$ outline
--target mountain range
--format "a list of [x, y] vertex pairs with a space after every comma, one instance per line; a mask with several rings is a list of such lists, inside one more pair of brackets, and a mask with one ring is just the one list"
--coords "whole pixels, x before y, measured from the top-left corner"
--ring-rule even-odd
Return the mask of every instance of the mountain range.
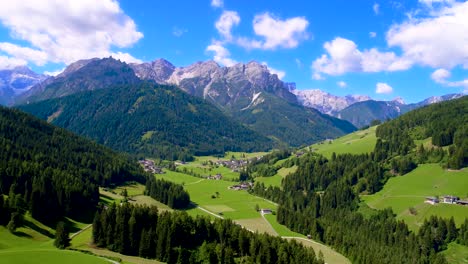
[[[43, 75], [38, 75], [28, 69], [13, 69], [8, 76], [26, 76], [28, 86], [21, 86], [15, 90], [2, 88], [0, 96], [2, 104], [11, 104], [14, 100], [16, 104], [25, 104], [70, 95], [78, 92], [102, 89], [117, 85], [135, 84], [142, 80], [153, 81], [159, 84], [174, 85], [189, 94], [203, 99], [214, 105], [224, 113], [262, 135], [287, 145], [298, 146], [326, 138], [332, 138], [350, 132], [354, 129], [347, 121], [358, 127], [369, 125], [374, 120], [385, 120], [394, 118], [410, 110], [432, 103], [461, 97], [463, 94], [454, 94], [440, 97], [432, 97], [415, 104], [405, 104], [402, 100], [384, 101], [376, 101], [365, 95], [349, 95], [342, 97], [333, 95], [320, 90], [295, 90], [295, 83], [284, 83], [264, 65], [254, 61], [236, 64], [230, 67], [222, 67], [213, 61], [198, 62], [186, 67], [177, 67], [163, 59], [137, 64], [126, 64], [111, 58], [97, 59], [81, 60], [71, 64], [59, 75], [47, 78]], [[7, 78], [2, 78], [4, 84]]]

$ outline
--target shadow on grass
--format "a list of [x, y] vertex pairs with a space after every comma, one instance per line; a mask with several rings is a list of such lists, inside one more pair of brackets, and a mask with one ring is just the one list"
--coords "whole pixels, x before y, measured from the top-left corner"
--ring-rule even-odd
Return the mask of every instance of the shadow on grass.
[[25, 221], [24, 226], [28, 227], [43, 235], [44, 235], [50, 238], [54, 238], [54, 234], [51, 233], [51, 232], [40, 227], [34, 223], [29, 221]]
[[16, 231], [12, 233], [14, 235], [20, 237], [28, 238], [32, 238], [32, 236], [28, 234], [21, 231]]

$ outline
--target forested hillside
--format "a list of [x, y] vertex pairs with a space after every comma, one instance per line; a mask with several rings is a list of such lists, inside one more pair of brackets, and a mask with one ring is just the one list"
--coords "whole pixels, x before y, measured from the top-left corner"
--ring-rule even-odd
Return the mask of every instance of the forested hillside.
[[[411, 151], [415, 146], [414, 140], [422, 140], [430, 137], [432, 145], [437, 148], [425, 149], [423, 145], [418, 146], [417, 154], [413, 155], [417, 157], [421, 163], [432, 159], [436, 156], [441, 156], [438, 160], [444, 160], [448, 167], [456, 169], [468, 166], [468, 95], [461, 98], [446, 102], [430, 105], [408, 113], [394, 120], [383, 124], [377, 128], [376, 133], [377, 137], [381, 139], [378, 143], [380, 149], [379, 153], [388, 153], [388, 157], [396, 154], [401, 155], [405, 155]], [[443, 147], [450, 146], [446, 155], [438, 147]]]
[[63, 129], [52, 126], [43, 121], [17, 110], [12, 110], [1, 107], [0, 112], [0, 194], [5, 194], [9, 196], [9, 203], [14, 211], [24, 211], [29, 210], [34, 218], [48, 223], [53, 222], [64, 216], [79, 216], [94, 209], [99, 200], [98, 185], [107, 186], [111, 184], [117, 184], [127, 181], [145, 182], [145, 174], [137, 163], [125, 156], [93, 142], [79, 137]]
[[95, 140], [114, 149], [138, 155], [171, 160], [189, 160], [194, 155], [201, 155], [223, 153], [227, 151], [253, 151], [268, 150], [273, 146], [273, 142], [225, 116], [215, 107], [201, 99], [189, 95], [178, 88], [171, 86], [158, 85], [152, 82], [141, 82], [137, 85], [124, 85], [95, 91], [79, 93], [69, 96], [22, 106], [20, 108], [52, 123]]

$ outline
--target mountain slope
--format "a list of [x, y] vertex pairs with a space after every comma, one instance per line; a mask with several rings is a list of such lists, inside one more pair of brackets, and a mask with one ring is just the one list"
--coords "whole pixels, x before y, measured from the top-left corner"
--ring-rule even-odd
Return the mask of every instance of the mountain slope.
[[158, 85], [152, 82], [141, 82], [137, 84], [114, 86], [104, 89], [79, 93], [70, 96], [48, 100], [37, 103], [21, 106], [20, 108], [52, 123], [93, 139], [115, 149], [141, 155], [169, 159], [188, 159], [194, 154], [201, 155], [221, 153], [225, 151], [249, 151], [266, 150], [272, 147], [272, 141], [250, 130], [225, 116], [215, 107], [198, 98], [191, 96], [175, 87]]
[[136, 64], [131, 65], [139, 78], [153, 80], [159, 83], [176, 85], [191, 95], [203, 98], [212, 103], [227, 114], [240, 121], [259, 133], [281, 142], [287, 145], [298, 146], [312, 143], [325, 138], [333, 138], [353, 131], [354, 127], [347, 122], [343, 122], [299, 105], [296, 96], [289, 91], [292, 84], [285, 83], [278, 79], [277, 74], [271, 74], [266, 66], [254, 61], [245, 64], [239, 63], [230, 67], [221, 67], [213, 61], [199, 62], [186, 67], [178, 68], [164, 60], [160, 59], [150, 63]]
[[342, 119], [350, 122], [357, 127], [362, 127], [370, 124], [374, 120], [379, 120], [384, 121], [388, 119], [392, 119], [398, 117], [402, 113], [402, 109], [405, 105], [402, 105], [397, 102], [390, 102], [369, 100], [369, 101], [360, 102], [353, 104], [346, 108], [338, 112], [338, 117]]
[[346, 121], [322, 114], [317, 110], [303, 107], [293, 103], [289, 103], [277, 97], [267, 93], [258, 93], [247, 107], [233, 113], [234, 117], [254, 130], [268, 137], [282, 142], [286, 142], [293, 146], [299, 146], [319, 141], [328, 138], [332, 138], [349, 133], [355, 130], [354, 126]]
[[17, 67], [10, 70], [0, 70], [0, 105], [8, 105], [13, 103], [14, 98], [30, 89], [33, 86], [41, 82], [47, 78], [47, 76], [38, 74], [26, 67]]
[[72, 64], [62, 73], [55, 77], [47, 79], [45, 82], [38, 84], [33, 87], [26, 93], [21, 96], [17, 99], [16, 104], [28, 103], [40, 101], [48, 99], [61, 97], [83, 91], [101, 89], [116, 85], [127, 84], [134, 84], [139, 82], [132, 69], [127, 64], [112, 58], [105, 58], [103, 59], [94, 59], [78, 61]]
[[0, 107], [0, 195], [11, 193], [18, 195], [22, 198], [29, 209], [33, 217], [41, 221], [52, 222], [65, 215], [83, 217], [86, 212], [94, 210], [99, 200], [98, 185], [105, 185], [116, 184], [133, 180], [144, 182], [145, 174], [139, 164], [125, 156], [93, 142], [75, 135], [63, 129], [48, 124], [40, 119], [19, 111]]

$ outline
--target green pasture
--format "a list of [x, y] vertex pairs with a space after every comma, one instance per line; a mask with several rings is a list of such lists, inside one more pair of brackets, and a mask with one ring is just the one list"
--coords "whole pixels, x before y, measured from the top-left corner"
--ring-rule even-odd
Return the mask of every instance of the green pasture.
[[[260, 208], [270, 208], [275, 207], [261, 198], [251, 195], [245, 191], [241, 191], [231, 190], [227, 188], [237, 183], [223, 180], [212, 180], [202, 179], [180, 173], [169, 172], [171, 173], [154, 175], [160, 179], [164, 179], [179, 183], [185, 183], [184, 188], [189, 192], [191, 201], [200, 206], [216, 214], [220, 213], [224, 217], [234, 219], [245, 219], [258, 217], [258, 212], [255, 211], [255, 205], [258, 204]], [[209, 208], [215, 209], [211, 211]]]
[[[468, 196], [468, 170], [456, 171], [451, 171], [445, 170], [437, 164], [423, 164], [413, 171], [403, 176], [397, 176], [389, 179], [382, 190], [375, 194], [360, 197], [372, 208], [381, 209], [391, 207], [400, 219], [404, 219], [412, 230], [417, 230], [424, 220], [430, 216], [435, 215], [448, 218], [453, 216], [457, 225], [460, 225], [468, 215], [468, 207], [464, 206], [448, 204], [440, 204], [432, 205], [424, 203], [425, 197], [432, 196], [454, 195], [466, 199]], [[416, 210], [416, 214], [411, 214], [409, 211], [410, 206]]]
[[323, 155], [329, 159], [334, 151], [337, 154], [342, 154], [346, 153], [353, 154], [359, 154], [368, 153], [372, 152], [375, 146], [376, 141], [376, 137], [375, 132], [377, 125], [364, 130], [360, 130], [331, 141], [326, 141], [315, 144], [309, 147], [312, 150]]
[[109, 263], [107, 260], [94, 256], [74, 251], [66, 250], [58, 250], [53, 245], [53, 238], [48, 237], [29, 227], [24, 227], [18, 228], [14, 234], [10, 233], [5, 227], [0, 226], [0, 262], [3, 263], [19, 264], [46, 263], [60, 263], [75, 264], [89, 263], [94, 264]]
[[269, 177], [256, 177], [255, 180], [257, 182], [261, 182], [266, 186], [276, 186], [281, 187], [281, 185], [282, 179], [290, 174], [295, 172], [297, 170], [297, 166], [295, 164], [293, 167], [287, 168], [283, 167], [279, 169], [276, 175]]

